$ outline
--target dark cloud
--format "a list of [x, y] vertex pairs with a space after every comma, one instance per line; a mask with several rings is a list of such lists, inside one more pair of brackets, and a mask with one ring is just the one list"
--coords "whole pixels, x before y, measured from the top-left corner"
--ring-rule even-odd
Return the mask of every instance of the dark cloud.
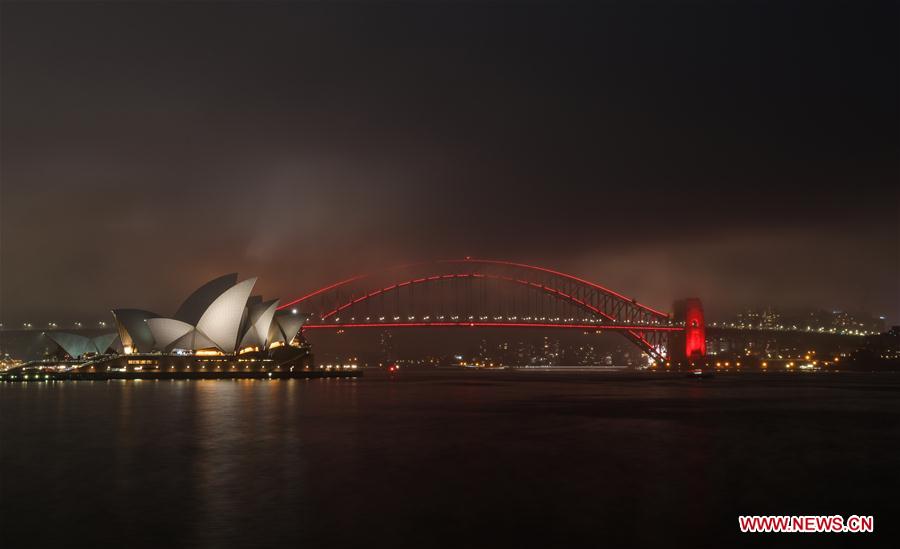
[[868, 309], [900, 318], [898, 196], [898, 65], [897, 7], [883, 3], [767, 5], [758, 3], [448, 4], [303, 5], [283, 3], [5, 3], [2, 8], [1, 315], [4, 321], [98, 315], [115, 305], [133, 305], [170, 312], [192, 287], [224, 271], [259, 276], [262, 290], [284, 298], [363, 269], [421, 258], [471, 255], [523, 259], [576, 271], [661, 307], [687, 293], [704, 296], [714, 312], [761, 303]]

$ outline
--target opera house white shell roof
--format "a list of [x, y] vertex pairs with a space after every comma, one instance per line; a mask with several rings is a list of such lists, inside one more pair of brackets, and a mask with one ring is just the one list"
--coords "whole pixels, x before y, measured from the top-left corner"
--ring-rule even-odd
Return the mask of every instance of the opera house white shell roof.
[[169, 352], [176, 349], [193, 351], [210, 350], [231, 353], [248, 348], [262, 350], [281, 345], [290, 345], [303, 323], [303, 318], [296, 315], [276, 315], [278, 300], [263, 301], [260, 296], [250, 296], [257, 279], [252, 278], [238, 282], [236, 272], [215, 279], [205, 284], [191, 294], [178, 309], [173, 318], [164, 318], [147, 311], [135, 309], [117, 309], [113, 311], [125, 353], [154, 351]]
[[73, 358], [78, 358], [88, 353], [103, 354], [113, 345], [117, 337], [116, 333], [105, 334], [91, 338], [77, 334], [58, 332], [48, 332], [46, 335], [69, 355]]

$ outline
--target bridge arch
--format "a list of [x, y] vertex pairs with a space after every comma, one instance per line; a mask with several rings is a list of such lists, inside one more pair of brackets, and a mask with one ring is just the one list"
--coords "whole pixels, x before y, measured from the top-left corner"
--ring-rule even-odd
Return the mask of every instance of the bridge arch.
[[[560, 271], [516, 262], [467, 258], [409, 264], [372, 274], [352, 277], [308, 293], [281, 306], [281, 310], [290, 308], [309, 317], [304, 330], [335, 328], [450, 326], [469, 327], [527, 327], [613, 330], [625, 336], [641, 350], [657, 361], [665, 359], [667, 336], [670, 332], [684, 330], [668, 315], [600, 285]], [[552, 298], [551, 310], [557, 313], [548, 316], [544, 301], [528, 302], [524, 309], [518, 298], [506, 298], [507, 314], [485, 314], [488, 301], [502, 299], [499, 295], [486, 296], [488, 282], [514, 287]], [[460, 290], [466, 292], [467, 310], [461, 310], [458, 303]], [[457, 301], [455, 309], [443, 300], [454, 294]], [[479, 298], [472, 295], [475, 284], [485, 297]], [[559, 316], [560, 303], [565, 304], [566, 317]], [[420, 311], [435, 309], [435, 314], [425, 314]], [[580, 311], [582, 316], [575, 316], [574, 311]], [[397, 303], [387, 302], [388, 296]], [[401, 298], [408, 300], [401, 305]]]

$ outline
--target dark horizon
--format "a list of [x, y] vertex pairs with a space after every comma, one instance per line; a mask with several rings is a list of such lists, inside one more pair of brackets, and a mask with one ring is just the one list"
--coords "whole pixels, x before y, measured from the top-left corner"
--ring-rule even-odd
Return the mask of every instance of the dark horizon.
[[410, 261], [466, 256], [519, 260], [576, 274], [667, 311], [673, 299], [700, 295], [713, 318], [751, 306], [866, 311], [900, 324], [900, 193], [897, 6], [882, 3], [761, 5], [755, 3], [635, 4], [446, 4], [300, 5], [281, 3], [2, 3], [2, 159], [0, 171], [0, 322], [7, 323], [103, 319], [113, 307], [139, 307], [169, 315], [196, 286], [227, 271], [259, 277], [258, 291], [285, 301], [348, 276]]

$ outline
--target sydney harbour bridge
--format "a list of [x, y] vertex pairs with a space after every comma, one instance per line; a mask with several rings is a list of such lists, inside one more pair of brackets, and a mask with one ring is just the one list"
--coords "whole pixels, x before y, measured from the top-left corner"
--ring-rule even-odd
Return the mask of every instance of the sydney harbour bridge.
[[304, 315], [308, 318], [302, 330], [340, 330], [374, 328], [528, 328], [552, 330], [561, 329], [619, 333], [656, 361], [685, 362], [702, 359], [705, 354], [705, 331], [701, 302], [695, 298], [676, 301], [673, 313], [660, 311], [591, 281], [548, 268], [509, 261], [465, 258], [456, 260], [442, 260], [402, 265], [374, 273], [357, 276], [322, 287], [283, 304], [278, 309]]

